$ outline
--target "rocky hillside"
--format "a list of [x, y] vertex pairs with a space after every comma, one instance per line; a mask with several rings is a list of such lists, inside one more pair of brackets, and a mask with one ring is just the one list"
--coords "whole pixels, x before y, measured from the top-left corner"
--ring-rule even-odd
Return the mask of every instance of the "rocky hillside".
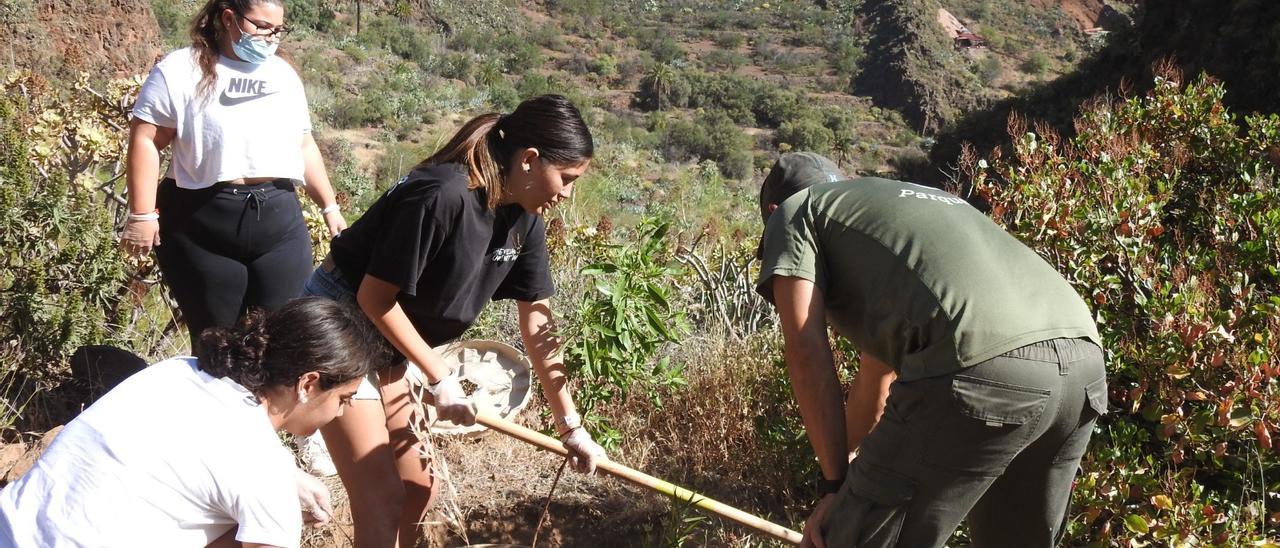
[[900, 111], [906, 120], [923, 133], [935, 133], [961, 114], [987, 102], [988, 93], [965, 67], [966, 61], [952, 46], [944, 28], [938, 24], [936, 15], [941, 6], [934, 0], [891, 0], [864, 4], [863, 16], [870, 39], [866, 51], [868, 62], [853, 83], [855, 93], [868, 95], [880, 106]]
[[[866, 63], [852, 85], [853, 94], [870, 96], [879, 106], [896, 110], [919, 132], [933, 135], [948, 128], [966, 114], [981, 109], [1001, 99], [1023, 94], [1030, 84], [1071, 72], [1103, 38], [1108, 29], [1120, 30], [1130, 25], [1128, 4], [1118, 3], [1119, 9], [1101, 0], [1034, 0], [1030, 2], [995, 0], [891, 0], [876, 2], [854, 2], [856, 14], [867, 36]], [[960, 32], [977, 33], [983, 41], [981, 47], [959, 47], [955, 40]]]
[[98, 75], [112, 76], [145, 73], [161, 52], [159, 31], [149, 3], [127, 0], [84, 1], [80, 0], [9, 0], [0, 3], [0, 34], [9, 37], [0, 43], [0, 67], [17, 67], [31, 69], [49, 76], [67, 75], [82, 71]]
[[1018, 97], [1006, 99], [985, 110], [977, 111], [939, 136], [930, 156], [934, 166], [953, 165], [963, 142], [971, 142], [981, 151], [1007, 143], [1006, 122], [1011, 112], [1018, 112], [1070, 134], [1074, 131], [1069, 122], [1081, 103], [1089, 98], [1122, 90], [1130, 95], [1143, 93], [1152, 86], [1152, 65], [1164, 61], [1172, 62], [1189, 77], [1204, 73], [1223, 82], [1227, 88], [1226, 105], [1237, 111], [1278, 112], [1280, 107], [1280, 3], [1263, 0], [1244, 0], [1227, 3], [1210, 0], [1189, 0], [1177, 2], [1144, 2], [1132, 13], [1133, 26], [1110, 33], [1108, 44], [1073, 72], [1043, 84]]

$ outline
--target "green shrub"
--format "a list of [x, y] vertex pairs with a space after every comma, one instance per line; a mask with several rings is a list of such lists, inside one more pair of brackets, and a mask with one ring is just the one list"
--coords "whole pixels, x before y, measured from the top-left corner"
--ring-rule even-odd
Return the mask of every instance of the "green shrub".
[[508, 73], [519, 74], [534, 70], [541, 66], [544, 60], [542, 52], [538, 45], [530, 42], [522, 36], [512, 33], [502, 35], [496, 42], [496, 50], [505, 52], [504, 67]]
[[744, 55], [735, 51], [713, 50], [702, 55], [700, 60], [708, 66], [717, 68], [733, 72], [740, 68], [748, 63], [749, 59]]
[[801, 151], [810, 151], [824, 153], [830, 150], [835, 140], [834, 133], [819, 121], [812, 118], [804, 118], [799, 120], [795, 120], [782, 123], [778, 129], [774, 140], [778, 145], [789, 144], [792, 150]]
[[991, 85], [1003, 75], [1004, 69], [998, 57], [994, 55], [986, 55], [977, 65], [977, 70], [979, 78], [987, 85]]
[[414, 61], [425, 68], [436, 64], [435, 58], [442, 54], [442, 37], [424, 31], [419, 27], [389, 16], [373, 17], [358, 36], [359, 43], [371, 47], [385, 49], [406, 60]]
[[[190, 42], [188, 27], [198, 8], [193, 0], [151, 0], [151, 9], [159, 28], [165, 51], [188, 46]], [[6, 10], [16, 15], [23, 5], [30, 6], [29, 0], [14, 3], [0, 2], [0, 19]], [[22, 18], [14, 21], [15, 24], [29, 17], [29, 12]]]
[[581, 385], [575, 392], [576, 403], [602, 445], [613, 446], [622, 434], [602, 421], [596, 410], [602, 404], [616, 400], [636, 388], [646, 391], [654, 405], [661, 407], [660, 389], [684, 384], [682, 365], [672, 363], [665, 357], [655, 359], [660, 348], [669, 343], [677, 343], [687, 330], [682, 311], [671, 302], [676, 292], [672, 281], [681, 270], [673, 259], [667, 237], [668, 221], [647, 218], [638, 228], [631, 243], [602, 245], [597, 249], [600, 255], [581, 270], [580, 274], [595, 281], [594, 290], [582, 296], [565, 347], [565, 363], [571, 374]]
[[1045, 53], [1037, 51], [1029, 56], [1021, 65], [1022, 71], [1035, 75], [1042, 75], [1047, 72], [1050, 65], [1050, 59]]
[[286, 9], [286, 21], [290, 27], [311, 29], [326, 33], [334, 27], [335, 19], [335, 13], [326, 0], [289, 0]]
[[[112, 212], [123, 215], [115, 206], [104, 207], [99, 187], [107, 183], [97, 177], [122, 158], [124, 136], [107, 124], [125, 124], [122, 113], [107, 101], [122, 100], [137, 88], [113, 84], [107, 89], [91, 90], [83, 80], [68, 89], [55, 89], [29, 77], [5, 75], [0, 81], [0, 312], [0, 379], [4, 379], [5, 389], [20, 389], [30, 396], [32, 390], [46, 390], [63, 380], [69, 357], [80, 345], [125, 342], [125, 317], [132, 304], [129, 285], [113, 228]], [[15, 423], [8, 400], [16, 394], [0, 393], [3, 423]]]
[[1058, 268], [1093, 306], [1107, 353], [1112, 412], [1100, 421], [1080, 479], [1066, 544], [1253, 546], [1280, 536], [1280, 462], [1275, 437], [1280, 431], [1280, 229], [1280, 117], [1253, 115], [1240, 119], [1222, 105], [1225, 88], [1204, 78], [1184, 87], [1176, 73], [1160, 69], [1154, 89], [1148, 96], [1089, 105], [1076, 120], [1077, 137], [1066, 140], [1048, 132], [1028, 132], [1024, 122], [1012, 122], [1013, 154], [979, 162], [968, 154], [963, 162], [976, 196], [988, 202], [992, 216]]
[[520, 81], [516, 88], [519, 96], [522, 98], [526, 98], [555, 93], [565, 93], [562, 89], [562, 84], [551, 76], [536, 72], [531, 72], [526, 74]]
[[683, 48], [675, 40], [668, 36], [663, 36], [645, 45], [645, 49], [651, 53], [656, 61], [660, 63], [671, 63], [685, 60], [686, 54]]
[[701, 115], [693, 122], [677, 121], [670, 123], [663, 133], [664, 153], [670, 161], [691, 160], [697, 158], [707, 159], [716, 162], [725, 176], [737, 179], [745, 178], [751, 174], [753, 167], [751, 149], [753, 144], [751, 138], [724, 113], [719, 111], [710, 111]]
[[351, 143], [343, 138], [338, 138], [329, 146], [325, 147], [325, 159], [327, 164], [333, 166], [329, 171], [331, 183], [338, 196], [340, 202], [351, 205], [351, 210], [361, 209], [365, 201], [374, 198], [374, 184], [369, 175], [360, 170], [353, 153]]
[[773, 88], [762, 90], [757, 97], [753, 111], [756, 121], [764, 127], [777, 127], [788, 121], [796, 120], [806, 113], [807, 107], [801, 103], [800, 98], [793, 92]]
[[742, 33], [732, 32], [720, 32], [715, 35], [713, 41], [717, 47], [729, 50], [735, 50], [743, 46], [745, 42], [745, 38]]
[[606, 80], [616, 77], [618, 73], [618, 64], [617, 59], [610, 55], [604, 54], [593, 57], [588, 64], [588, 70], [592, 73]]
[[858, 76], [861, 65], [866, 55], [865, 44], [867, 39], [858, 36], [848, 37], [843, 36], [830, 42], [827, 47], [829, 61], [841, 75], [851, 78]]

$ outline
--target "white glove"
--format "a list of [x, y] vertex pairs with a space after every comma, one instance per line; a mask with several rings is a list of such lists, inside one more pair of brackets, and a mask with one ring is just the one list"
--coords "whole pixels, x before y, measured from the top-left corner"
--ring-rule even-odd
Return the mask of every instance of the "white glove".
[[596, 468], [597, 463], [607, 459], [604, 449], [594, 441], [588, 432], [583, 427], [576, 427], [562, 437], [562, 441], [570, 453], [570, 462], [574, 469], [585, 474], [593, 474]]
[[330, 492], [326, 485], [318, 479], [301, 469], [296, 469], [296, 485], [297, 493], [304, 523], [310, 525], [314, 528], [320, 528], [324, 526], [330, 521], [333, 511], [330, 499]]
[[476, 408], [473, 401], [467, 397], [456, 374], [451, 372], [450, 375], [433, 384], [427, 384], [427, 390], [433, 397], [438, 419], [452, 422], [459, 425], [468, 426], [474, 425], [476, 421]]
[[323, 217], [330, 237], [336, 237], [348, 226], [340, 211], [335, 209], [323, 214]]
[[132, 255], [145, 255], [154, 247], [160, 245], [159, 224], [156, 219], [136, 219], [131, 216], [125, 223], [121, 236], [121, 244], [125, 251]]

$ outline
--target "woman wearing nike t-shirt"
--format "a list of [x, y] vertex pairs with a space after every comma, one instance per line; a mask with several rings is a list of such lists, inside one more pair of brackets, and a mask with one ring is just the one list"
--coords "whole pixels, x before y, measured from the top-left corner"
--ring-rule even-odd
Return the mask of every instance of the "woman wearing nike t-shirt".
[[[283, 0], [208, 0], [191, 25], [192, 46], [170, 53], [154, 67], [139, 93], [131, 119], [127, 179], [130, 214], [122, 237], [124, 248], [133, 255], [144, 255], [154, 247], [159, 266], [179, 305], [191, 335], [193, 355], [198, 352], [199, 333], [209, 326], [229, 327], [252, 305], [271, 310], [300, 295], [313, 263], [310, 238], [296, 194], [296, 184], [303, 184], [311, 199], [322, 209], [331, 236], [346, 228], [314, 139], [303, 86], [293, 67], [273, 54], [285, 33]], [[158, 184], [161, 151], [170, 146], [173, 154], [164, 180]]]
[[356, 302], [408, 362], [381, 368], [358, 391], [350, 411], [321, 431], [351, 500], [356, 546], [393, 546], [415, 546], [418, 526], [431, 502], [437, 485], [415, 445], [419, 442], [409, 426], [413, 410], [408, 393], [407, 367], [415, 367], [426, 379], [440, 418], [463, 424], [474, 424], [475, 414], [458, 381], [432, 347], [460, 337], [490, 300], [516, 299], [522, 340], [555, 418], [555, 426], [579, 471], [590, 472], [605, 453], [583, 428], [570, 395], [551, 320], [549, 297], [554, 293], [542, 215], [571, 194], [574, 182], [587, 168], [593, 154], [592, 136], [577, 110], [565, 97], [550, 95], [525, 100], [510, 115], [484, 114], [466, 123], [449, 142], [384, 193], [353, 226], [334, 239], [330, 254], [307, 282], [306, 293]]

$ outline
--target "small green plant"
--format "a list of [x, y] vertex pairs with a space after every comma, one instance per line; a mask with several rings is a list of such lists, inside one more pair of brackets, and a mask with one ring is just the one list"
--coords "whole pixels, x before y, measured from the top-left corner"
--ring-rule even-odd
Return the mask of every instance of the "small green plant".
[[629, 244], [605, 244], [602, 248], [603, 256], [581, 269], [581, 274], [595, 280], [593, 290], [584, 294], [578, 306], [565, 350], [566, 364], [572, 373], [582, 384], [576, 391], [576, 403], [602, 444], [609, 447], [615, 444], [620, 434], [603, 421], [596, 412], [600, 405], [619, 399], [636, 387], [647, 390], [653, 404], [660, 407], [662, 403], [658, 389], [684, 385], [682, 366], [665, 357], [654, 361], [663, 345], [678, 342], [686, 331], [684, 315], [671, 301], [673, 293], [672, 280], [681, 270], [673, 264], [666, 238], [669, 221], [650, 218], [644, 220], [636, 230], [635, 241]]
[[1022, 70], [1028, 73], [1039, 76], [1045, 74], [1048, 70], [1051, 62], [1048, 56], [1042, 52], [1035, 52], [1028, 57], [1021, 65]]
[[689, 497], [682, 497], [673, 492], [669, 497], [671, 508], [670, 513], [663, 518], [658, 532], [658, 537], [647, 545], [651, 548], [682, 548], [695, 540], [701, 527], [708, 520], [707, 516], [699, 512], [697, 505], [703, 499], [694, 493], [689, 493]]

